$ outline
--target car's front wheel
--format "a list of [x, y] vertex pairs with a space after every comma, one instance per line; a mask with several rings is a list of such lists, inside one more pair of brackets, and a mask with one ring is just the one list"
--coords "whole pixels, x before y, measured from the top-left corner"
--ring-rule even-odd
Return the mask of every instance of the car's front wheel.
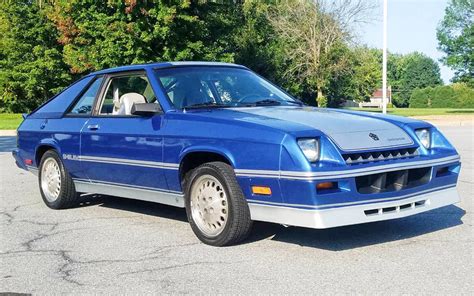
[[188, 219], [193, 230], [197, 237], [203, 242], [210, 245], [219, 246], [223, 246], [237, 243], [245, 239], [248, 235], [251, 229], [252, 223], [248, 206], [231, 166], [222, 162], [210, 162], [202, 165], [190, 172], [186, 178], [186, 208]]
[[53, 150], [49, 150], [42, 156], [39, 168], [39, 176], [38, 174], [40, 191], [44, 202], [47, 206], [53, 209], [61, 209], [73, 206], [77, 201], [78, 194], [77, 193], [72, 179], [66, 170], [57, 152]]

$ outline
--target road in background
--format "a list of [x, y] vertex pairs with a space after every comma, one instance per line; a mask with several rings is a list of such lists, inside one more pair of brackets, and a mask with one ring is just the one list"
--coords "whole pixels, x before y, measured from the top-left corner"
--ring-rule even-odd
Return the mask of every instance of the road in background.
[[23, 292], [39, 294], [68, 293], [198, 293], [212, 294], [299, 293], [397, 293], [472, 294], [474, 290], [473, 277], [473, 193], [474, 135], [472, 126], [441, 128], [461, 154], [463, 163], [458, 187], [462, 200], [460, 204], [402, 219], [323, 230], [316, 230], [261, 223], [256, 223], [250, 239], [241, 245], [222, 248], [210, 247], [199, 242], [187, 224], [184, 210], [151, 203], [110, 197], [86, 198], [81, 206], [73, 209], [54, 211], [47, 208], [41, 200], [36, 177], [27, 172], [17, 169], [9, 152], [15, 146], [15, 137], [0, 137], [0, 292]]

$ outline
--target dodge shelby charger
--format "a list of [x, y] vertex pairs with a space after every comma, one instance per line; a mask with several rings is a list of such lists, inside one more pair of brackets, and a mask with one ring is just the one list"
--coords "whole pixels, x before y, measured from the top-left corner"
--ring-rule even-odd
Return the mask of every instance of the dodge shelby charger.
[[78, 200], [79, 193], [94, 193], [155, 202], [185, 208], [192, 230], [203, 243], [219, 246], [237, 243], [247, 236], [254, 221], [264, 221], [311, 228], [327, 228], [404, 217], [459, 202], [456, 186], [461, 159], [455, 149], [436, 127], [422, 121], [393, 116], [309, 107], [243, 66], [222, 63], [178, 62], [128, 66], [99, 71], [83, 77], [28, 115], [18, 129], [18, 146], [13, 155], [19, 167], [37, 174], [42, 198], [47, 206], [54, 209], [72, 207]]

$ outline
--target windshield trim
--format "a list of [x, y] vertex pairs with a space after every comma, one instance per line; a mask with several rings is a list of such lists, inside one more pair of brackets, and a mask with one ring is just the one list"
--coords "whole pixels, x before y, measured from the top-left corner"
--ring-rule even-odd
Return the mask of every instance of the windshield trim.
[[[214, 109], [225, 108], [251, 108], [257, 106], [251, 103], [239, 105], [225, 105], [213, 106], [214, 105], [195, 107], [186, 106], [182, 108], [176, 107], [167, 94], [166, 89], [161, 81], [159, 73], [165, 71], [175, 68], [227, 68], [231, 69], [248, 71], [249, 72], [261, 79], [284, 94], [292, 100], [284, 100], [287, 104], [283, 102], [279, 105], [272, 104], [270, 105], [256, 105], [259, 107], [291, 106], [307, 106], [304, 102], [296, 98], [285, 90], [279, 86], [264, 77], [244, 66], [240, 65], [222, 65], [170, 65], [169, 67], [159, 68], [153, 68], [153, 71], [156, 81], [159, 85], [166, 99], [173, 110], [177, 110], [184, 111], [187, 109], [203, 109], [210, 108]], [[215, 103], [217, 105], [220, 103]]]

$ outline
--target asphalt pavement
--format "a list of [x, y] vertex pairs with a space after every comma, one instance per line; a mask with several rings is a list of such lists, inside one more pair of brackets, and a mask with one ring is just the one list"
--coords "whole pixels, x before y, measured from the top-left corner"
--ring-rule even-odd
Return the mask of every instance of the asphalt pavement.
[[152, 203], [109, 197], [87, 196], [77, 208], [55, 211], [46, 207], [41, 200], [36, 177], [16, 167], [9, 151], [15, 146], [15, 137], [0, 137], [0, 292], [15, 292], [39, 294], [88, 294], [92, 293], [109, 294], [177, 293], [228, 294], [355, 294], [474, 294], [473, 192], [474, 134], [473, 126], [441, 128], [461, 154], [463, 163], [458, 187], [462, 200], [459, 204], [402, 219], [323, 230], [316, 230], [283, 226], [266, 223], [256, 223], [249, 240], [237, 246], [218, 248], [201, 244], [189, 228], [184, 210]]

